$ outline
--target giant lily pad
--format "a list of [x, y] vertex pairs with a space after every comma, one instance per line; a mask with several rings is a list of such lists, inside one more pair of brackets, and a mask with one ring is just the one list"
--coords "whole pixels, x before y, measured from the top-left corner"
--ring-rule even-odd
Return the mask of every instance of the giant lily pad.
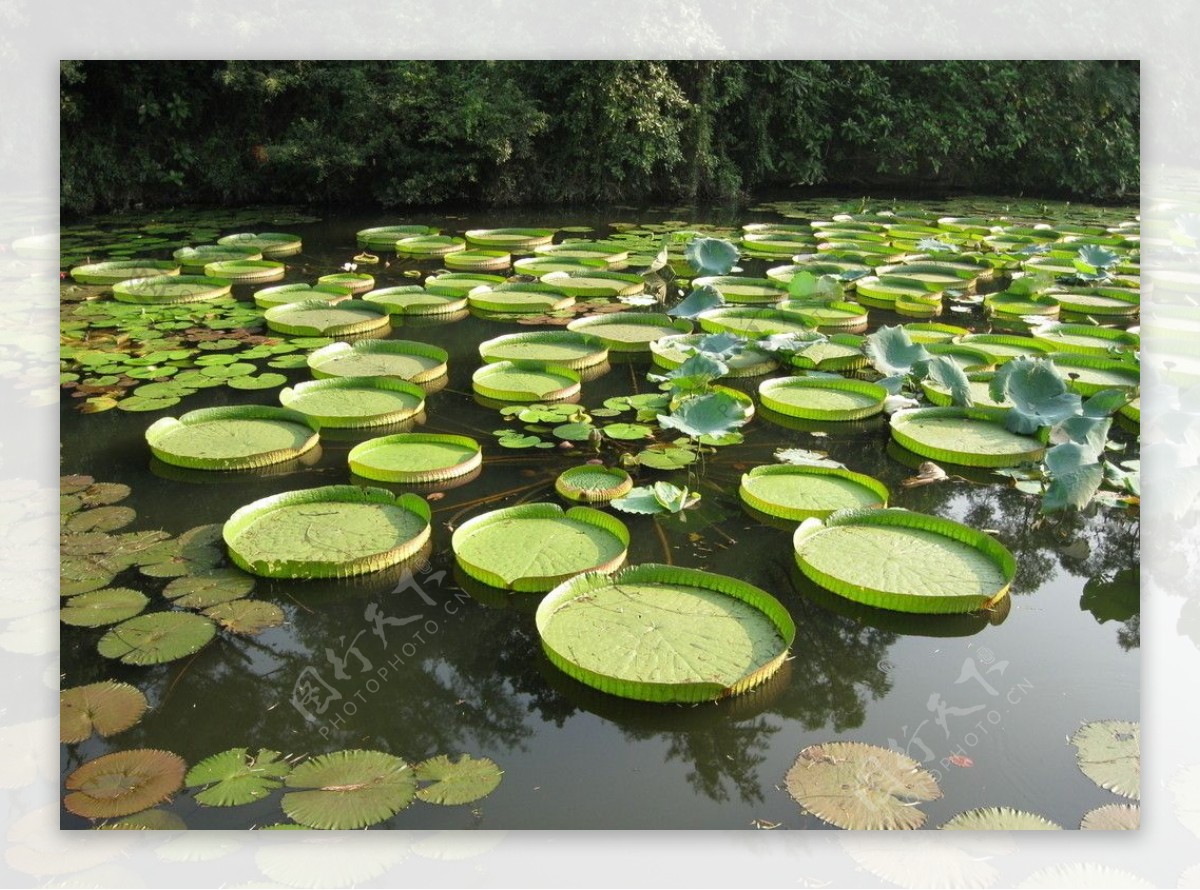
[[443, 434], [404, 433], [371, 439], [356, 445], [348, 455], [350, 469], [361, 477], [378, 481], [402, 483], [438, 482], [464, 475], [478, 468], [482, 462], [482, 452], [477, 442], [469, 437]]
[[580, 270], [582, 271], [555, 271], [544, 274], [541, 278], [542, 283], [553, 287], [574, 298], [624, 297], [642, 293], [645, 288], [645, 283], [641, 275], [604, 271]]
[[213, 261], [204, 267], [204, 276], [226, 279], [234, 283], [246, 283], [278, 280], [286, 275], [286, 268], [283, 263], [271, 260], [239, 260]]
[[812, 330], [812, 325], [806, 317], [797, 312], [775, 309], [732, 307], [722, 307], [701, 312], [697, 319], [703, 330], [713, 333], [728, 331], [744, 335], [759, 336], [778, 334], [805, 333]]
[[195, 410], [176, 418], [161, 418], [146, 429], [145, 436], [151, 452], [164, 463], [195, 469], [218, 470], [237, 470], [261, 467], [293, 459], [315, 448], [319, 440], [317, 423], [298, 411], [266, 406], [248, 405]]
[[103, 737], [109, 737], [130, 728], [140, 720], [148, 706], [145, 695], [135, 687], [125, 683], [110, 680], [62, 690], [60, 694], [60, 741], [65, 744], [73, 744], [85, 741], [94, 733]]
[[785, 416], [811, 420], [842, 421], [860, 420], [880, 413], [889, 392], [881, 386], [856, 380], [814, 377], [785, 377], [764, 381], [759, 387], [759, 393], [763, 406]]
[[381, 250], [393, 248], [399, 239], [411, 237], [438, 235], [438, 229], [421, 224], [399, 225], [372, 227], [360, 230], [356, 234], [356, 241], [358, 246]]
[[293, 255], [299, 253], [302, 248], [302, 239], [296, 235], [284, 233], [271, 233], [240, 233], [228, 235], [217, 239], [217, 245], [250, 247], [260, 251], [264, 257], [280, 257]]
[[1084, 774], [1103, 789], [1140, 801], [1140, 723], [1126, 721], [1106, 720], [1086, 723], [1072, 735], [1071, 743], [1077, 750], [1077, 761]]
[[83, 265], [71, 269], [71, 277], [80, 284], [103, 285], [110, 285], [133, 279], [161, 276], [174, 276], [180, 274], [180, 267], [175, 262], [147, 260], [115, 260]]
[[996, 602], [1006, 594], [1016, 572], [1016, 560], [1004, 546], [986, 534], [945, 518], [897, 509], [863, 509], [838, 512], [824, 520], [810, 519], [800, 525], [793, 538], [797, 561], [803, 573], [819, 585], [849, 599], [872, 606], [906, 612], [933, 613], [957, 613], [975, 611]]
[[504, 772], [489, 758], [474, 758], [464, 753], [456, 761], [445, 755], [430, 758], [414, 766], [414, 774], [419, 781], [433, 783], [422, 787], [416, 793], [418, 798], [426, 802], [449, 806], [473, 803], [485, 797], [498, 787]]
[[584, 333], [572, 331], [540, 331], [536, 332], [504, 335], [485, 341], [479, 345], [479, 353], [485, 362], [514, 361], [537, 361], [551, 363], [576, 370], [591, 367], [602, 363], [608, 359], [608, 348], [600, 338]]
[[979, 467], [1007, 467], [1041, 459], [1045, 451], [1043, 443], [1035, 438], [1010, 432], [1003, 425], [1003, 409], [935, 407], [898, 412], [891, 418], [891, 437], [910, 451], [933, 460]]
[[69, 792], [64, 799], [64, 805], [68, 811], [87, 818], [114, 818], [139, 812], [166, 800], [181, 787], [187, 767], [185, 762], [174, 753], [152, 749], [136, 749], [107, 754], [82, 765], [68, 776], [65, 784]]
[[692, 702], [713, 700], [747, 691], [768, 679], [783, 664], [796, 630], [787, 610], [767, 592], [737, 579], [693, 569], [644, 563], [610, 575], [598, 571], [581, 575], [558, 586], [539, 605], [536, 624], [549, 660], [579, 682], [622, 697], [661, 702]]
[[335, 377], [391, 377], [421, 384], [447, 374], [448, 353], [439, 347], [415, 341], [389, 339], [385, 340], [364, 340], [352, 345], [344, 342], [334, 343], [310, 353], [307, 360], [314, 377], [320, 379]]
[[626, 526], [620, 521], [597, 510], [585, 507], [574, 507], [565, 512], [556, 505], [539, 503], [496, 510], [470, 519], [454, 531], [451, 544], [459, 565], [471, 577], [491, 586], [525, 592], [545, 592], [575, 574], [588, 571], [611, 571], [624, 562], [630, 538]]
[[401, 759], [379, 751], [346, 750], [320, 756], [299, 764], [284, 780], [290, 791], [283, 796], [281, 804], [285, 813], [300, 825], [320, 829], [359, 829], [385, 821], [410, 804], [416, 795], [417, 781], [412, 768]]
[[462, 238], [443, 235], [417, 235], [398, 239], [392, 245], [396, 253], [401, 256], [422, 258], [440, 256], [461, 251], [466, 249], [466, 241]]
[[417, 552], [430, 537], [430, 510], [424, 499], [412, 494], [395, 495], [383, 489], [336, 485], [288, 492], [260, 499], [237, 510], [223, 526], [223, 536], [233, 561], [248, 572], [265, 577], [296, 578], [346, 577], [376, 571], [396, 564]]
[[264, 316], [268, 327], [272, 330], [287, 334], [307, 336], [343, 336], [361, 334], [386, 328], [390, 325], [390, 314], [377, 304], [362, 300], [344, 300], [334, 304], [318, 299], [275, 306], [266, 310]]
[[245, 247], [233, 245], [201, 245], [196, 247], [184, 247], [173, 251], [172, 258], [188, 273], [195, 273], [203, 270], [204, 266], [212, 262], [241, 259], [248, 260], [257, 260], [263, 258], [261, 251], [254, 247]]
[[350, 289], [334, 285], [310, 285], [306, 283], [292, 283], [258, 289], [254, 295], [255, 304], [260, 308], [266, 309], [289, 303], [318, 300], [329, 302], [339, 301], [352, 295]]
[[458, 308], [465, 308], [466, 304], [465, 299], [469, 293], [477, 287], [503, 284], [506, 280], [503, 276], [464, 272], [447, 272], [427, 278], [425, 282], [425, 291], [429, 294], [452, 298], [463, 301]]
[[199, 762], [187, 772], [184, 781], [188, 788], [203, 788], [195, 794], [196, 801], [205, 806], [235, 806], [251, 803], [268, 795], [282, 785], [282, 781], [292, 770], [278, 751], [263, 749], [251, 756], [246, 748], [235, 748], [211, 756]]
[[366, 428], [397, 423], [421, 412], [425, 402], [425, 393], [413, 383], [389, 378], [357, 377], [341, 377], [305, 382], [281, 390], [279, 397], [282, 404], [318, 422], [322, 428]]
[[575, 304], [575, 297], [548, 283], [506, 283], [476, 288], [469, 293], [468, 302], [471, 307], [489, 312], [510, 313], [542, 313], [569, 308]]
[[881, 507], [887, 504], [888, 490], [874, 478], [835, 467], [796, 465], [758, 466], [742, 477], [739, 494], [746, 504], [766, 514], [797, 521], [812, 517], [823, 518], [838, 510], [865, 507]]
[[463, 297], [448, 294], [431, 292], [418, 286], [398, 286], [372, 290], [363, 295], [362, 299], [366, 302], [376, 305], [393, 315], [417, 317], [451, 315], [467, 308], [467, 300]]
[[211, 641], [216, 631], [215, 625], [206, 618], [186, 612], [168, 611], [139, 615], [113, 627], [99, 640], [98, 649], [100, 655], [134, 665], [153, 665], [175, 660], [193, 654]]
[[936, 778], [911, 758], [893, 750], [856, 742], [832, 742], [804, 748], [784, 779], [789, 795], [813, 815], [836, 826], [850, 830], [915, 829], [924, 825], [926, 815], [915, 805], [942, 797]]
[[[698, 352], [709, 352], [705, 347], [706, 343], [711, 342], [711, 334], [677, 334], [660, 338], [650, 344], [653, 363], [659, 366], [671, 370], [679, 367]], [[720, 360], [726, 367], [726, 376], [733, 377], [758, 376], [770, 372], [778, 367], [776, 360], [769, 352], [757, 348], [752, 344], [747, 344], [735, 350], [729, 350], [720, 354]]]
[[1004, 807], [987, 807], [972, 810], [957, 814], [941, 826], [941, 830], [1063, 830], [1061, 826], [1039, 815]]
[[586, 333], [600, 338], [612, 352], [648, 352], [651, 342], [663, 336], [680, 333], [691, 333], [693, 329], [692, 323], [686, 319], [674, 319], [665, 314], [647, 313], [619, 312], [596, 316], [587, 316], [571, 321], [567, 326], [568, 330]]
[[481, 366], [472, 374], [472, 388], [480, 395], [494, 400], [524, 402], [559, 401], [571, 398], [579, 393], [581, 385], [579, 373], [566, 367], [545, 362], [527, 361], [501, 361]]
[[465, 239], [471, 246], [506, 250], [531, 251], [536, 247], [550, 243], [554, 235], [554, 230], [533, 228], [497, 228], [493, 229], [474, 229], [465, 231]]
[[64, 624], [83, 627], [98, 627], [121, 622], [142, 612], [149, 600], [143, 593], [127, 588], [109, 588], [83, 593], [70, 599], [60, 611], [60, 619]]
[[128, 280], [113, 285], [113, 294], [116, 301], [141, 304], [177, 304], [198, 302], [218, 299], [230, 293], [232, 286], [229, 280], [192, 275], [159, 275], [151, 277]]
[[737, 304], [748, 303], [775, 303], [787, 296], [787, 288], [770, 279], [747, 278], [738, 276], [706, 276], [692, 280], [693, 288], [711, 287], [717, 290], [726, 301]]
[[448, 269], [468, 271], [483, 271], [508, 269], [513, 259], [508, 251], [494, 250], [470, 249], [446, 255], [442, 260]]

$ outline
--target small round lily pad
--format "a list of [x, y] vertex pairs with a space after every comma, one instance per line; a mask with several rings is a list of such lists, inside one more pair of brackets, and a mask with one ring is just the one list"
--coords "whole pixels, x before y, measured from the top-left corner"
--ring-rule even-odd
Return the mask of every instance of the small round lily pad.
[[629, 474], [620, 468], [591, 465], [583, 465], [568, 469], [558, 476], [555, 483], [555, 489], [563, 497], [571, 501], [589, 503], [603, 503], [626, 494], [632, 489], [633, 483]]

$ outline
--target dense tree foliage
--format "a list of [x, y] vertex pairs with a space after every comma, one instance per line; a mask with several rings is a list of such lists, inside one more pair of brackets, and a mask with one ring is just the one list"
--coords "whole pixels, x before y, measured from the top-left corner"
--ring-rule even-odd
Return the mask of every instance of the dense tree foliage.
[[1134, 196], [1138, 189], [1139, 71], [1137, 62], [1079, 61], [406, 61], [63, 62], [61, 70], [61, 205], [66, 213], [188, 203], [231, 204], [259, 201], [372, 203], [387, 207], [469, 201], [496, 204], [721, 199], [796, 185], [1020, 193], [1103, 199]]

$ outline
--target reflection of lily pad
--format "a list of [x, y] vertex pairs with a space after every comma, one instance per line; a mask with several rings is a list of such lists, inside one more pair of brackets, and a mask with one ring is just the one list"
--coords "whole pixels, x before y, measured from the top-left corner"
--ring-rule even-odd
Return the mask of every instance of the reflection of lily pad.
[[117, 821], [96, 826], [97, 830], [156, 830], [177, 831], [186, 829], [187, 825], [181, 817], [170, 811], [159, 809], [150, 809], [128, 816]]
[[460, 565], [468, 575], [491, 586], [526, 592], [548, 591], [571, 576], [586, 571], [612, 571], [624, 561], [630, 535], [622, 522], [595, 509], [577, 506], [565, 512], [556, 505], [542, 503], [506, 508], [477, 516], [457, 527], [452, 538], [452, 548]]
[[62, 690], [60, 694], [60, 741], [66, 745], [85, 741], [94, 733], [104, 737], [112, 736], [133, 726], [140, 720], [148, 706], [145, 695], [135, 687], [125, 683], [110, 680]]
[[255, 635], [267, 629], [281, 625], [285, 618], [283, 611], [275, 604], [257, 600], [241, 599], [218, 604], [204, 610], [203, 614], [217, 622], [224, 629], [240, 635]]
[[1077, 761], [1084, 774], [1102, 788], [1133, 799], [1140, 799], [1140, 723], [1124, 721], [1107, 720], [1086, 723], [1076, 731], [1071, 740], [1077, 751]]
[[1140, 612], [1140, 574], [1137, 565], [1118, 570], [1111, 579], [1101, 576], [1092, 577], [1085, 583], [1080, 601], [1080, 608], [1092, 613], [1096, 620], [1101, 623], [1111, 620], [1124, 622]]
[[785, 608], [765, 591], [736, 579], [693, 569], [642, 563], [611, 576], [598, 572], [577, 576], [555, 588], [541, 603], [537, 612], [537, 628], [549, 660], [578, 681], [614, 695], [648, 701], [677, 702], [709, 701], [747, 691], [768, 679], [784, 661], [796, 629]]
[[89, 818], [114, 818], [139, 812], [166, 800], [181, 787], [187, 764], [174, 753], [152, 749], [135, 749], [105, 755], [88, 762], [71, 773], [66, 780], [67, 794], [63, 802], [68, 811]]
[[433, 757], [415, 766], [414, 773], [418, 781], [434, 783], [420, 788], [416, 793], [418, 798], [426, 802], [450, 806], [472, 803], [485, 797], [499, 786], [503, 771], [491, 760], [485, 757], [476, 759], [464, 753], [456, 761], [445, 755]]
[[190, 613], [169, 611], [141, 615], [114, 626], [99, 640], [98, 651], [102, 656], [118, 659], [127, 664], [148, 665], [163, 663], [191, 655], [212, 640], [217, 629], [208, 619]]
[[282, 785], [282, 780], [290, 773], [290, 766], [277, 751], [263, 749], [251, 757], [246, 748], [235, 748], [211, 756], [199, 762], [188, 771], [184, 780], [188, 788], [204, 787], [195, 795], [197, 802], [206, 806], [235, 806], [250, 803], [268, 795]]
[[1140, 826], [1140, 807], [1135, 805], [1119, 804], [1109, 804], [1092, 810], [1085, 814], [1079, 827], [1084, 830], [1138, 830]]
[[957, 814], [941, 826], [941, 830], [1063, 830], [1061, 826], [1039, 815], [1003, 807], [980, 808]]
[[65, 624], [82, 627], [99, 627], [120, 622], [139, 614], [145, 607], [149, 600], [145, 595], [135, 590], [124, 588], [108, 588], [84, 593], [72, 597], [60, 611], [60, 620]]
[[285, 813], [297, 823], [311, 828], [326, 829], [359, 829], [385, 821], [411, 803], [416, 793], [417, 781], [412, 769], [405, 761], [383, 752], [364, 750], [345, 750], [317, 757], [296, 767], [286, 779], [285, 784], [291, 791], [283, 796], [282, 807]]
[[808, 811], [827, 822], [846, 829], [915, 829], [924, 824], [926, 816], [914, 805], [941, 797], [941, 792], [933, 775], [920, 767], [915, 760], [892, 750], [856, 742], [834, 742], [806, 747], [786, 775], [787, 792]]
[[430, 511], [427, 502], [413, 494], [394, 495], [383, 489], [340, 485], [288, 492], [263, 498], [236, 511], [225, 524], [223, 534], [233, 561], [243, 569], [264, 577], [305, 578], [346, 577], [384, 569], [414, 554], [430, 536]]

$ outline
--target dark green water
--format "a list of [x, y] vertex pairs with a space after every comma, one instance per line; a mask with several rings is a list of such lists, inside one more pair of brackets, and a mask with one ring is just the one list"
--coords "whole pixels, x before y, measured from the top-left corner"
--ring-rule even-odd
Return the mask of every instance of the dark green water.
[[[488, 755], [506, 771], [500, 788], [474, 808], [413, 805], [381, 828], [751, 828], [755, 819], [800, 829], [828, 827], [803, 813], [779, 786], [800, 749], [818, 742], [850, 740], [903, 749], [939, 774], [945, 797], [922, 806], [932, 827], [963, 810], [985, 805], [1032, 810], [1073, 829], [1087, 810], [1115, 800], [1079, 772], [1067, 739], [1083, 720], [1139, 718], [1139, 616], [1099, 621], [1119, 611], [1102, 595], [1084, 597], [1084, 585], [1138, 572], [1139, 526], [1135, 516], [1103, 507], [1038, 523], [1038, 501], [982, 474], [911, 489], [899, 484], [915, 471], [890, 454], [885, 420], [791, 430], [757, 417], [744, 429], [745, 444], [717, 450], [700, 469], [660, 476], [703, 492], [701, 506], [678, 519], [622, 515], [632, 534], [629, 563], [667, 561], [740, 577], [775, 594], [791, 611], [798, 628], [791, 662], [762, 690], [712, 706], [660, 706], [627, 702], [588, 689], [560, 674], [542, 655], [532, 619], [537, 597], [504, 595], [460, 584], [449, 548], [450, 527], [490, 509], [531, 501], [558, 501], [552, 486], [556, 474], [584, 459], [577, 451], [505, 451], [494, 444], [500, 417], [470, 396], [479, 341], [530, 327], [469, 317], [446, 325], [395, 326], [391, 336], [435, 343], [450, 352], [449, 383], [429, 397], [423, 430], [476, 436], [486, 452], [482, 475], [435, 500], [432, 548], [414, 563], [424, 594], [395, 591], [395, 571], [348, 582], [258, 582], [254, 595], [282, 606], [287, 623], [249, 639], [223, 634], [192, 658], [153, 668], [123, 667], [94, 653], [100, 631], [62, 627], [63, 687], [114, 677], [144, 690], [153, 708], [138, 726], [112, 739], [63, 748], [63, 775], [99, 753], [126, 748], [159, 746], [193, 762], [231, 747], [265, 747], [299, 755], [359, 747], [382, 750], [414, 762], [438, 753]], [[817, 589], [795, 569], [789, 524], [773, 527], [746, 514], [737, 496], [738, 476], [783, 447], [821, 449], [853, 470], [877, 476], [893, 493], [892, 504], [994, 530], [1019, 563], [1007, 615], [926, 618], [861, 609]], [[65, 397], [61, 418], [62, 471], [130, 484], [138, 519], [128, 530], [163, 529], [174, 534], [200, 524], [222, 522], [242, 504], [282, 491], [353, 481], [345, 458], [352, 445], [376, 433], [322, 443], [318, 461], [263, 474], [196, 474], [152, 464], [142, 433], [155, 418], [215, 404], [276, 404], [275, 391], [240, 392], [223, 387], [202, 391], [168, 412], [79, 414]], [[288, 259], [288, 281], [312, 281], [353, 258], [355, 230], [404, 220], [371, 215], [285, 228], [304, 236], [304, 254]], [[277, 793], [253, 805], [224, 809], [200, 807], [185, 793], [168, 806], [194, 828], [242, 828], [283, 821]], [[489, 225], [593, 225], [652, 216], [624, 208], [606, 213], [491, 214], [413, 220], [458, 230]], [[610, 396], [649, 391], [645, 364], [620, 365], [584, 385], [582, 403], [594, 407]], [[292, 703], [295, 684], [313, 680], [319, 673], [323, 710], [308, 721]], [[422, 618], [378, 636], [364, 614], [370, 603], [389, 616]], [[369, 268], [380, 287], [411, 283], [397, 264]], [[114, 583], [157, 591], [161, 585], [129, 571]], [[730, 224], [774, 217], [744, 213], [711, 219]], [[774, 263], [744, 261], [745, 275], [757, 276]], [[942, 762], [955, 752], [971, 758], [970, 768]], [[872, 309], [872, 325], [904, 321]], [[87, 822], [63, 812], [63, 827], [86, 827]], [[754, 394], [760, 377], [731, 383]], [[234, 295], [248, 300], [257, 286], [237, 286]], [[292, 383], [309, 378], [302, 369], [286, 372]]]

